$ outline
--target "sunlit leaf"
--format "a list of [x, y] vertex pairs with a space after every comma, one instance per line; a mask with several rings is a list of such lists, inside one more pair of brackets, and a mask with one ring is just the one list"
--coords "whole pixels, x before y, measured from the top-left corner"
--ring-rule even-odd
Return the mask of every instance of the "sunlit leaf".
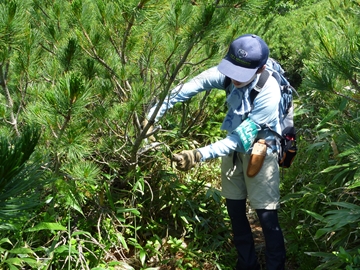
[[65, 227], [58, 223], [54, 223], [42, 222], [38, 224], [31, 228], [26, 229], [25, 231], [27, 232], [31, 232], [45, 230], [63, 231], [66, 231], [66, 227]]
[[334, 170], [340, 169], [347, 168], [351, 165], [349, 164], [343, 164], [339, 165], [331, 166], [321, 171], [322, 173], [326, 173], [330, 172]]
[[325, 218], [323, 216], [314, 212], [304, 209], [302, 209], [302, 210], [311, 216], [320, 221], [321, 221]]
[[32, 254], [35, 252], [32, 249], [28, 248], [15, 248], [13, 249], [8, 251], [9, 253], [18, 254]]
[[135, 208], [121, 208], [116, 210], [118, 214], [119, 213], [125, 213], [129, 212], [137, 216], [141, 216], [139, 215], [141, 214], [139, 210]]
[[142, 249], [141, 251], [140, 249], [139, 257], [142, 265], [146, 264], [145, 263], [146, 257], [146, 252]]

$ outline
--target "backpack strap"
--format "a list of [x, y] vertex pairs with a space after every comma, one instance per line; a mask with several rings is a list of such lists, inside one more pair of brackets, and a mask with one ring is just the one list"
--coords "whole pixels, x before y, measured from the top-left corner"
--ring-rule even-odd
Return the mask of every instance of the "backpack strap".
[[224, 86], [225, 90], [231, 83], [231, 81], [230, 77], [226, 76], [225, 75]]
[[227, 97], [230, 93], [230, 89], [229, 91], [228, 87], [231, 83], [231, 81], [230, 77], [226, 76], [225, 77], [224, 84], [223, 83], [224, 87], [224, 88], [226, 91], [226, 95]]
[[264, 86], [270, 75], [270, 72], [268, 70], [264, 70], [260, 75], [259, 79], [255, 87], [251, 90], [250, 95], [250, 103], [252, 104], [257, 95], [259, 94]]
[[[250, 94], [250, 98], [251, 106], [253, 106], [253, 102], [256, 97], [261, 91], [271, 74], [270, 73], [268, 70], [264, 70], [260, 75], [259, 81], [257, 83], [255, 87], [251, 90]], [[274, 133], [281, 138], [283, 138], [283, 136], [282, 135], [278, 133], [269, 126], [266, 124], [265, 126]]]

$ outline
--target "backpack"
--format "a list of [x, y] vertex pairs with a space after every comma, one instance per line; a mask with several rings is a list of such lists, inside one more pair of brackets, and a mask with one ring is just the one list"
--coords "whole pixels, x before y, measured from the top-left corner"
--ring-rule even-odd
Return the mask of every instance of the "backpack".
[[[280, 148], [278, 162], [280, 167], [286, 168], [290, 167], [297, 153], [296, 136], [296, 130], [294, 126], [293, 114], [294, 110], [293, 99], [293, 93], [297, 94], [296, 90], [292, 87], [288, 81], [284, 76], [284, 71], [281, 66], [276, 60], [269, 58], [266, 64], [266, 70], [261, 73], [259, 80], [255, 88], [250, 91], [250, 101], [252, 103], [265, 84], [269, 76], [273, 76], [277, 81], [280, 87], [281, 93], [281, 98], [279, 104], [279, 117], [281, 129], [281, 135], [269, 127], [279, 138], [280, 142]], [[230, 85], [231, 79], [226, 77], [224, 82], [225, 90]]]

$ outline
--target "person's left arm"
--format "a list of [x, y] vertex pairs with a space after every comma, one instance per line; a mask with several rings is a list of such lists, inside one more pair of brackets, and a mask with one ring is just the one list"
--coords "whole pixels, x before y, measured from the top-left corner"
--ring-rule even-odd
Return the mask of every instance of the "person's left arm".
[[[155, 118], [155, 123], [160, 120], [167, 110], [171, 109], [176, 103], [181, 102], [188, 100], [199, 93], [203, 91], [209, 90], [215, 88], [219, 89], [223, 89], [223, 84], [225, 76], [218, 71], [216, 66], [204, 71], [189, 81], [183, 84], [179, 85], [172, 90], [161, 105], [159, 110]], [[150, 119], [156, 108], [157, 104], [151, 108], [147, 116], [147, 119]]]

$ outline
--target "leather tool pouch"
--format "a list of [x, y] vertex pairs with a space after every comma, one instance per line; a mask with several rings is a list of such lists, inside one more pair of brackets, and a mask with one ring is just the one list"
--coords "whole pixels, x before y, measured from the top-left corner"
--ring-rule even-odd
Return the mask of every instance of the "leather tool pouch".
[[261, 169], [266, 155], [267, 150], [267, 146], [265, 142], [265, 140], [261, 139], [254, 144], [250, 158], [247, 169], [247, 175], [248, 177], [252, 177], [256, 176]]

